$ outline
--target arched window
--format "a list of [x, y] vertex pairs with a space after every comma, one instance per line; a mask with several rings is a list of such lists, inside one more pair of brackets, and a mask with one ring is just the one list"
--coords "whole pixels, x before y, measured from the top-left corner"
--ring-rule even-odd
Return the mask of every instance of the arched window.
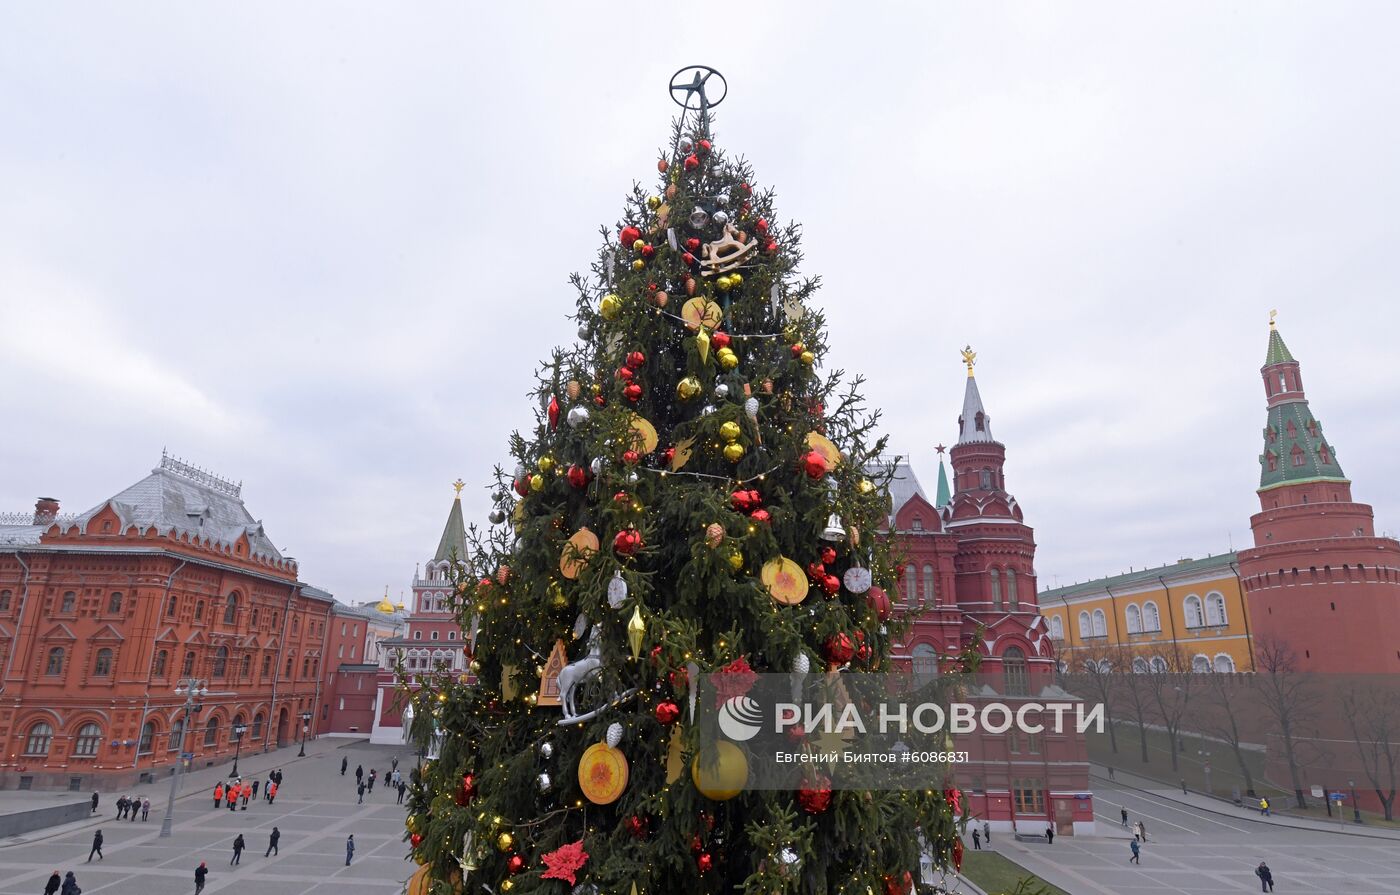
[[271, 670], [272, 655], [269, 653], [264, 655], [261, 670], [261, 675], [264, 679], [270, 674]]
[[291, 629], [293, 634], [297, 634], [299, 632], [299, 628], [300, 616], [293, 616], [292, 620]]
[[1192, 664], [1192, 671], [1195, 673], [1209, 673], [1212, 669], [1212, 664], [1210, 658], [1204, 655], [1199, 654], [1193, 657]]
[[1233, 658], [1227, 654], [1222, 653], [1215, 656], [1214, 663], [1214, 670], [1218, 673], [1234, 673], [1236, 669]]
[[63, 674], [63, 667], [65, 656], [65, 650], [61, 647], [53, 647], [48, 652], [45, 670], [45, 674], [51, 676], [57, 676]]
[[63, 613], [71, 613], [75, 611], [76, 593], [73, 591], [68, 591], [63, 594], [60, 611]]
[[1208, 625], [1215, 626], [1224, 625], [1228, 622], [1224, 598], [1220, 593], [1212, 592], [1206, 597], [1206, 619]]
[[916, 568], [912, 563], [907, 565], [905, 569], [903, 593], [903, 601], [907, 603], [911, 603], [915, 602], [917, 597], [916, 582]]
[[251, 738], [256, 739], [261, 738], [263, 731], [264, 717], [262, 713], [257, 713], [254, 717], [251, 732]]
[[1132, 669], [1134, 673], [1143, 674], [1148, 672], [1148, 665], [1147, 661], [1140, 657], [1134, 657], [1132, 664]]
[[1107, 674], [1113, 672], [1113, 663], [1107, 659], [1103, 659], [1098, 662], [1098, 671], [1102, 674]]
[[1184, 602], [1184, 613], [1185, 623], [1188, 628], [1196, 628], [1204, 626], [1204, 618], [1202, 610], [1202, 604], [1200, 598], [1195, 595], [1189, 595]]
[[154, 722], [148, 721], [143, 725], [138, 742], [138, 754], [150, 754], [153, 750], [153, 745], [156, 727]]
[[1086, 610], [1079, 612], [1078, 621], [1079, 632], [1081, 637], [1092, 637], [1091, 618], [1089, 612]]
[[926, 564], [922, 567], [923, 589], [923, 595], [924, 599], [927, 603], [932, 604], [936, 602], [934, 571], [933, 565]]
[[1029, 685], [1026, 661], [1024, 652], [1018, 647], [1012, 646], [1007, 649], [1003, 655], [1002, 660], [1006, 695], [1019, 696], [1029, 695]]
[[194, 651], [187, 651], [184, 657], [182, 665], [182, 676], [190, 676], [193, 672], [195, 657]]
[[24, 755], [48, 755], [53, 737], [53, 727], [46, 722], [39, 722], [31, 727], [25, 743]]
[[435, 630], [431, 632], [430, 639], [436, 642], [439, 638], [439, 632]]
[[938, 661], [936, 649], [928, 643], [919, 643], [912, 649], [912, 661], [913, 671], [917, 684], [924, 684], [938, 675]]
[[258, 607], [254, 606], [251, 610], [250, 615], [250, 628], [255, 629], [257, 628], [259, 619], [259, 612]]
[[202, 620], [204, 612], [205, 605], [204, 601], [200, 600], [196, 604], [195, 612], [194, 616], [195, 620]]
[[170, 733], [168, 743], [168, 751], [174, 752], [181, 749], [182, 745], [185, 723], [184, 718], [173, 723]]
[[993, 608], [998, 610], [1002, 609], [1002, 598], [1000, 576], [998, 569], [992, 568], [989, 573]]
[[173, 616], [177, 613], [178, 598], [174, 595], [170, 596], [167, 604], [166, 615], [169, 616]]
[[240, 669], [239, 676], [246, 679], [250, 675], [251, 659], [251, 655], [245, 653], [240, 660]]
[[238, 604], [237, 593], [230, 593], [227, 598], [223, 618], [224, 624], [232, 624], [236, 623]]
[[123, 595], [121, 592], [112, 592], [109, 597], [108, 614], [118, 614], [122, 611]]
[[[988, 468], [982, 468], [979, 474], [979, 485], [982, 490], [991, 490], [992, 486], [992, 471]], [[979, 424], [979, 429], [982, 427]]]
[[90, 722], [83, 725], [79, 730], [74, 743], [73, 756], [90, 757], [96, 756], [101, 739], [101, 729], [96, 723]]
[[110, 676], [112, 669], [113, 651], [109, 648], [102, 648], [97, 651], [94, 664], [94, 676]]
[[1146, 632], [1161, 632], [1160, 614], [1157, 606], [1154, 601], [1147, 601], [1143, 606], [1143, 630]]
[[164, 677], [166, 673], [166, 669], [168, 660], [168, 651], [163, 649], [157, 652], [153, 662], [152, 673], [152, 677]]
[[216, 746], [219, 733], [219, 723], [217, 718], [210, 718], [207, 723], [204, 739], [204, 745], [207, 747]]
[[1008, 608], [1014, 611], [1018, 606], [1017, 583], [1015, 570], [1007, 567], [1006, 572], [1006, 595]]
[[1132, 634], [1142, 633], [1142, 613], [1140, 608], [1135, 604], [1129, 604], [1125, 611], [1127, 633]]
[[229, 652], [227, 646], [220, 646], [215, 653], [212, 668], [212, 677], [223, 677], [226, 675], [227, 663]]
[[1049, 626], [1052, 639], [1060, 640], [1064, 640], [1064, 627], [1063, 620], [1060, 616], [1056, 615], [1050, 618]]
[[1151, 672], [1160, 674], [1167, 673], [1169, 669], [1167, 661], [1162, 656], [1153, 656], [1150, 661]]
[[1093, 634], [1097, 637], [1107, 636], [1106, 615], [1102, 609], [1095, 609], [1092, 616], [1093, 622]]

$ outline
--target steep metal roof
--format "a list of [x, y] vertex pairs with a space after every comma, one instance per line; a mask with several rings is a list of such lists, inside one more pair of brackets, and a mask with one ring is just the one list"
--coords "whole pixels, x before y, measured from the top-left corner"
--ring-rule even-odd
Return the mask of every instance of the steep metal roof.
[[1271, 322], [1270, 333], [1265, 364], [1266, 366], [1279, 363], [1294, 362], [1294, 359], [1277, 329]]
[[960, 431], [958, 443], [990, 442], [994, 441], [990, 428], [990, 416], [986, 413], [975, 379], [970, 370], [967, 378], [964, 402], [959, 422]]
[[460, 502], [460, 497], [455, 497], [436, 552], [433, 558], [434, 562], [448, 561], [455, 556], [459, 559], [465, 557], [465, 527]]

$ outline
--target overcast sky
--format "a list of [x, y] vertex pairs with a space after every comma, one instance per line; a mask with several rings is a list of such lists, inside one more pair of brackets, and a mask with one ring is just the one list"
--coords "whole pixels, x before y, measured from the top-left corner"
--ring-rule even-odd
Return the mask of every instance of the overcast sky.
[[1309, 396], [1360, 499], [1375, 504], [1378, 530], [1400, 531], [1400, 399], [1395, 386], [1400, 188], [1400, 8], [1392, 4], [841, 4], [736, 5], [448, 4], [6, 4], [0, 22], [0, 509], [28, 510], [40, 493], [83, 511], [147, 474], [163, 448], [243, 483], [246, 505], [311, 580], [350, 602], [408, 590], [414, 566], [433, 551], [460, 475], [469, 519], [485, 517], [490, 466], [503, 459], [509, 430], [530, 424], [532, 368], [554, 345], [572, 339], [570, 272], [585, 267], [633, 180], [651, 183], [674, 109], [664, 87], [673, 70], [698, 61], [723, 70], [731, 87], [717, 124], [719, 143], [750, 158], [785, 216], [805, 224], [806, 272], [823, 275], [833, 366], [864, 372], [891, 439], [932, 489], [936, 444], [952, 442], [965, 380], [957, 349], [971, 342], [994, 433], [1008, 447], [1007, 480], [1036, 530], [1041, 587], [1247, 546], [1265, 415], [1260, 377], [1271, 307], [1303, 371]]

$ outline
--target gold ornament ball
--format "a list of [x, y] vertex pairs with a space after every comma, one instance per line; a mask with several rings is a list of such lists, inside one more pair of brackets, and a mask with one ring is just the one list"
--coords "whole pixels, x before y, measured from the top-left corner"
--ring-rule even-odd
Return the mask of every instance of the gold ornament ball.
[[731, 370], [738, 365], [738, 360], [737, 356], [732, 349], [725, 347], [717, 352], [716, 357], [721, 367], [726, 370]]
[[514, 881], [508, 878], [502, 881], [499, 887], [502, 892], [508, 892], [513, 891], [514, 885]]
[[701, 388], [700, 382], [694, 377], [687, 376], [678, 382], [676, 392], [679, 399], [683, 401], [687, 401], [693, 398], [700, 392]]
[[868, 494], [874, 491], [875, 487], [874, 483], [871, 480], [863, 478], [858, 484], [858, 491], [863, 494]]
[[661, 197], [654, 195], [647, 197], [647, 204], [650, 209], [655, 210], [661, 205]]
[[720, 523], [711, 523], [706, 528], [706, 542], [709, 547], [713, 548], [718, 546], [723, 540], [725, 536], [725, 529]]
[[645, 265], [645, 261], [639, 258], [634, 260], [631, 266], [634, 271], [640, 271], [644, 269]]
[[728, 561], [732, 571], [737, 572], [741, 570], [743, 566], [744, 560], [742, 553], [735, 551], [728, 556]]
[[815, 356], [813, 352], [809, 350], [805, 350], [801, 353], [800, 358], [801, 362], [805, 365], [810, 366], [814, 363]]
[[512, 834], [509, 831], [500, 833], [496, 840], [496, 844], [499, 850], [503, 852], [508, 852], [513, 848], [515, 840]]
[[700, 793], [710, 799], [720, 801], [731, 799], [742, 792], [748, 780], [748, 760], [742, 749], [732, 743], [722, 740], [717, 742], [713, 750], [703, 750], [693, 759], [691, 774], [693, 782]]
[[729, 275], [732, 287], [737, 287], [741, 285], [743, 281], [742, 274], [735, 272]]
[[553, 469], [555, 462], [551, 456], [547, 455], [541, 458], [538, 465], [541, 472], [548, 473]]
[[616, 319], [620, 313], [622, 308], [622, 303], [621, 299], [617, 294], [610, 294], [604, 296], [600, 303], [599, 312], [604, 319], [610, 321]]
[[416, 815], [409, 815], [406, 820], [406, 828], [411, 832], [415, 832], [418, 824], [418, 820]]
[[644, 240], [638, 239], [632, 244], [632, 250], [640, 252], [644, 248], [646, 244]]
[[538, 473], [531, 475], [529, 483], [530, 489], [537, 492], [543, 489], [544, 483], [544, 479], [542, 475]]
[[475, 674], [481, 672], [481, 664], [479, 660], [474, 659], [470, 661], [468, 666], [470, 671]]
[[722, 292], [726, 292], [730, 290], [733, 284], [730, 275], [722, 275], [716, 279], [715, 284], [718, 289]]
[[731, 420], [725, 422], [720, 426], [719, 433], [722, 438], [728, 442], [733, 442], [739, 437], [741, 430], [739, 424]]
[[744, 456], [745, 450], [744, 446], [736, 442], [725, 445], [723, 452], [725, 458], [731, 462], [737, 462]]

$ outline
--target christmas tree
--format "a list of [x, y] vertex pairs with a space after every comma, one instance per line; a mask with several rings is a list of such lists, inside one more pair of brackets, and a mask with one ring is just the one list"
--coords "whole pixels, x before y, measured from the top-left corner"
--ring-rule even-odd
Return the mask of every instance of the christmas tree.
[[454, 574], [457, 611], [473, 654], [470, 677], [430, 674], [411, 692], [411, 734], [430, 757], [414, 775], [407, 834], [420, 869], [410, 891], [577, 895], [704, 893], [899, 895], [913, 891], [922, 857], [946, 868], [959, 854], [956, 792], [937, 786], [911, 790], [835, 791], [820, 770], [809, 770], [791, 790], [750, 790], [744, 749], [729, 743], [703, 745], [694, 718], [696, 676], [721, 673], [741, 691], [757, 672], [888, 671], [891, 640], [901, 631], [885, 589], [893, 587], [897, 567], [878, 533], [889, 511], [884, 444], [855, 379], [820, 371], [826, 343], [822, 314], [810, 304], [820, 281], [800, 275], [799, 227], [777, 224], [773, 192], [759, 187], [751, 165], [717, 145], [707, 104], [675, 121], [652, 190], [634, 185], [621, 220], [608, 229], [589, 276], [575, 275], [579, 343], [554, 352], [539, 373], [537, 426], [511, 439], [514, 474], [497, 469], [491, 527], [473, 531]]

